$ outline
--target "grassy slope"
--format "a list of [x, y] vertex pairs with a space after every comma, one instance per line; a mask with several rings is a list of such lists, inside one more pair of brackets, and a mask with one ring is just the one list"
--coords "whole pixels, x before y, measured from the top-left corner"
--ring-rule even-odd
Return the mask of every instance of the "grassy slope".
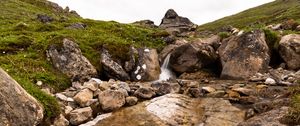
[[[52, 64], [46, 59], [45, 52], [50, 43], [61, 41], [61, 38], [66, 37], [71, 38], [78, 43], [83, 53], [92, 63], [95, 66], [101, 71], [100, 56], [100, 48], [104, 45], [111, 51], [116, 58], [126, 59], [128, 47], [129, 45], [140, 46], [145, 46], [157, 48], [161, 48], [164, 44], [160, 39], [160, 35], [161, 31], [137, 27], [132, 25], [127, 25], [114, 22], [107, 22], [84, 19], [80, 18], [68, 13], [57, 12], [43, 0], [1, 0], [0, 5], [0, 66], [4, 69], [23, 86], [26, 90], [43, 104], [46, 110], [46, 115], [48, 118], [55, 117], [59, 112], [59, 107], [55, 99], [41, 91], [40, 88], [35, 85], [36, 81], [41, 80], [45, 84], [42, 86], [50, 87], [56, 91], [60, 91], [71, 85], [70, 84], [69, 79], [57, 70], [53, 68]], [[56, 20], [48, 24], [43, 24], [36, 20], [36, 14], [46, 14], [55, 18]], [[75, 22], [79, 22], [87, 24], [87, 29], [81, 30], [72, 30], [64, 28]], [[63, 17], [67, 19], [64, 23], [58, 20]], [[27, 26], [19, 25], [26, 22]]]
[[298, 0], [276, 0], [276, 1], [259, 6], [242, 12], [237, 14], [220, 19], [200, 26], [198, 27], [198, 31], [207, 31], [205, 30], [216, 32], [221, 28], [225, 26], [230, 25], [234, 27], [241, 28], [249, 27], [249, 26], [253, 27], [253, 25], [257, 25], [259, 24], [266, 25], [274, 23], [280, 23], [288, 19], [295, 19], [296, 21], [300, 21], [300, 1]]

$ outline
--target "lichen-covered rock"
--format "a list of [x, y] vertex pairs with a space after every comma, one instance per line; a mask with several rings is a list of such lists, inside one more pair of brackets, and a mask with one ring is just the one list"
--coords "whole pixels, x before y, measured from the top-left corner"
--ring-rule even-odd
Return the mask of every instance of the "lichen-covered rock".
[[87, 104], [93, 97], [93, 91], [90, 91], [92, 90], [85, 88], [87, 89], [84, 89], [79, 92], [74, 96], [74, 100], [81, 106], [83, 107], [87, 106]]
[[92, 111], [91, 107], [84, 107], [86, 108], [82, 108], [71, 111], [70, 116], [70, 123], [73, 125], [78, 125], [83, 123], [89, 120], [92, 116]]
[[116, 110], [120, 108], [124, 105], [126, 101], [125, 100], [125, 96], [122, 92], [118, 91], [110, 90], [106, 90], [102, 92], [101, 92], [99, 96], [98, 95], [99, 101], [101, 106], [104, 111], [112, 111]]
[[158, 56], [156, 49], [143, 48], [139, 48], [141, 49], [138, 49], [138, 61], [137, 61], [135, 69], [133, 71], [132, 75], [132, 79], [136, 81], [152, 81], [157, 80], [159, 79], [160, 71], [161, 73], [160, 68]]
[[66, 75], [72, 79], [72, 81], [78, 81], [83, 82], [87, 81], [92, 77], [97, 76], [97, 72], [94, 66], [89, 62], [87, 58], [83, 56], [81, 51], [78, 45], [74, 42], [68, 39], [63, 39], [63, 40], [62, 44], [54, 44], [50, 45], [47, 51], [47, 55], [51, 60], [55, 68], [56, 68]]
[[294, 34], [289, 34], [291, 35], [287, 35], [283, 37], [279, 43], [279, 51], [280, 55], [282, 58], [287, 64], [288, 68], [297, 70], [298, 69], [300, 68], [300, 35]]
[[130, 78], [128, 74], [126, 72], [122, 67], [121, 65], [116, 62], [112, 59], [110, 54], [109, 53], [106, 49], [102, 49], [101, 59], [101, 63], [102, 63], [104, 69], [104, 73], [110, 78], [119, 80], [126, 81], [130, 80]]
[[258, 30], [254, 31], [253, 31], [245, 33], [239, 36], [235, 36], [231, 38], [227, 41], [224, 41], [218, 50], [222, 66], [221, 78], [228, 79], [246, 79], [254, 75], [259, 72], [263, 73], [268, 67], [270, 61], [269, 50], [265, 40], [265, 36], [263, 32]]
[[43, 117], [44, 110], [42, 105], [35, 99], [30, 95], [14, 80], [3, 70], [0, 67], [0, 125], [3, 126], [32, 126], [37, 125], [42, 121]]

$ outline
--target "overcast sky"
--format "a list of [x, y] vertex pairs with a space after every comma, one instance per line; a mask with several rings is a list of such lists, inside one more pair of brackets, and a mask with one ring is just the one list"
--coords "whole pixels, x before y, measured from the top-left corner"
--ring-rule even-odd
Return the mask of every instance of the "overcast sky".
[[273, 1], [275, 0], [49, 0], [57, 3], [63, 7], [69, 6], [71, 10], [75, 10], [83, 17], [92, 19], [109, 21], [112, 20], [123, 23], [131, 23], [138, 20], [149, 19], [155, 22], [155, 24], [159, 25], [166, 11], [170, 8], [174, 9], [180, 16], [188, 17], [191, 21], [197, 24], [201, 24], [213, 21], [220, 18], [231, 15], [256, 6]]

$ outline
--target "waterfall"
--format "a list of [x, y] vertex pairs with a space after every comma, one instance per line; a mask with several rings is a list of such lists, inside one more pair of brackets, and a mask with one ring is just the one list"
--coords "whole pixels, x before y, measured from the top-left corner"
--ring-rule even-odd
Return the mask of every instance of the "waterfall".
[[161, 73], [159, 79], [159, 81], [166, 81], [172, 77], [176, 77], [175, 76], [169, 68], [168, 69], [170, 57], [172, 55], [168, 54], [164, 60], [163, 65], [161, 67]]

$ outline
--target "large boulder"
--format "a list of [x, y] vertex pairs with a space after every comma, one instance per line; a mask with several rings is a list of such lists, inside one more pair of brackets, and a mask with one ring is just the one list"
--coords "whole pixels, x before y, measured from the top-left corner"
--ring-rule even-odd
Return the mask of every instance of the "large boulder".
[[239, 124], [238, 126], [287, 126], [279, 121], [287, 114], [288, 114], [288, 107], [282, 107], [280, 108], [279, 108], [272, 110], [268, 112], [263, 113], [259, 115], [249, 119], [246, 121]]
[[112, 111], [116, 110], [120, 108], [126, 103], [125, 99], [125, 95], [121, 92], [119, 91], [109, 90], [105, 90], [105, 91], [99, 94], [99, 101], [101, 106], [104, 111]]
[[50, 45], [47, 51], [47, 55], [51, 60], [54, 66], [55, 67], [63, 73], [65, 74], [73, 80], [71, 81], [78, 81], [83, 82], [87, 81], [92, 77], [97, 76], [97, 71], [93, 65], [89, 62], [87, 58], [83, 56], [81, 51], [78, 45], [74, 42], [68, 39], [63, 39], [63, 43], [61, 44], [54, 44]]
[[[97, 117], [95, 120], [97, 122], [95, 126], [108, 125], [117, 125], [121, 124], [124, 126], [137, 126], [141, 125], [156, 126], [199, 126], [203, 125], [208, 126], [231, 126], [236, 125], [244, 120], [245, 112], [232, 105], [228, 100], [208, 98], [200, 99], [193, 99], [187, 96], [179, 94], [168, 94], [163, 96], [155, 98], [149, 101], [146, 101], [131, 107], [128, 107], [110, 114], [101, 119]], [[103, 117], [101, 114], [99, 117]]]
[[138, 81], [151, 81], [158, 80], [161, 71], [160, 70], [160, 66], [158, 58], [158, 55], [156, 49], [141, 48], [139, 49], [138, 50], [138, 61], [137, 61], [135, 69], [133, 71], [132, 75], [132, 79]]
[[179, 16], [178, 15], [173, 9], [169, 9], [166, 13], [163, 19], [162, 20], [161, 25], [160, 23], [159, 28], [166, 29], [166, 31], [170, 33], [170, 34], [174, 34], [181, 33], [189, 31], [194, 30], [197, 26], [193, 23], [187, 18]]
[[268, 67], [269, 61], [270, 63], [269, 49], [266, 43], [265, 38], [264, 32], [258, 30], [254, 31], [248, 32], [239, 36], [235, 36], [231, 37], [228, 41], [224, 41], [221, 45], [218, 50], [222, 66], [221, 78], [228, 79], [246, 79], [258, 72], [263, 73]]
[[292, 69], [296, 69], [295, 70], [300, 68], [300, 35], [296, 34], [289, 34], [291, 35], [287, 35], [283, 37], [279, 43], [279, 51], [280, 55], [282, 58], [287, 64], [288, 68]]
[[104, 69], [104, 73], [110, 78], [124, 81], [130, 80], [130, 77], [122, 67], [121, 65], [116, 62], [112, 59], [110, 54], [109, 53], [106, 49], [102, 49], [101, 59], [101, 63], [102, 63]]
[[170, 61], [170, 67], [176, 72], [180, 74], [186, 72], [193, 72], [197, 71], [202, 68], [206, 67], [211, 64], [215, 62], [217, 60], [218, 56], [216, 53], [216, 52], [213, 47], [206, 43], [198, 42], [194, 42], [190, 43], [184, 44], [175, 49], [171, 54]]
[[35, 99], [31, 96], [14, 80], [3, 70], [0, 67], [0, 125], [3, 126], [32, 126], [37, 125], [41, 122], [43, 118], [43, 114], [44, 110], [42, 105]]

